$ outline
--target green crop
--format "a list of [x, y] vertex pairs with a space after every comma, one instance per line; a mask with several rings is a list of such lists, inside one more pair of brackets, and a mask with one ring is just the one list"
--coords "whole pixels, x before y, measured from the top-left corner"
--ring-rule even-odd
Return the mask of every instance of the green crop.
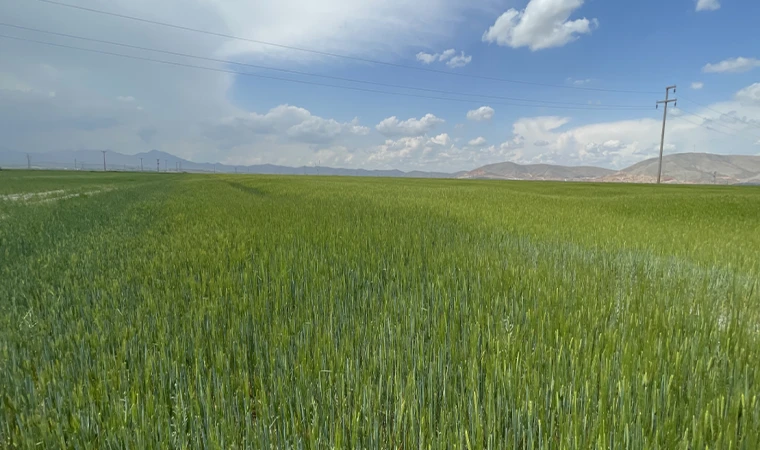
[[[2, 172], [0, 181], [0, 448], [238, 448], [689, 449], [760, 449], [760, 293], [760, 190], [754, 188], [304, 177]], [[8, 194], [63, 190], [48, 202], [38, 198], [7, 199]]]

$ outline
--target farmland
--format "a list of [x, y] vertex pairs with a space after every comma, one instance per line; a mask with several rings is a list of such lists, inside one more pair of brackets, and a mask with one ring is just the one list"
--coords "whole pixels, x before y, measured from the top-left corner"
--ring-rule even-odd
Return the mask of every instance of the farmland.
[[[0, 448], [573, 448], [760, 449], [760, 188], [305, 177], [123, 174], [3, 171], [0, 182]], [[21, 197], [8, 196], [53, 191], [61, 193]]]

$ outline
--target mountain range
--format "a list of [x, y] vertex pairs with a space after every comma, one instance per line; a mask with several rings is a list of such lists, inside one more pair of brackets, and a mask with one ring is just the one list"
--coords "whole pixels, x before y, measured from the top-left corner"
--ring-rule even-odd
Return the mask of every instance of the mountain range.
[[[548, 180], [573, 181], [650, 183], [657, 181], [658, 158], [647, 159], [619, 171], [593, 166], [566, 166], [546, 164], [536, 164], [524, 165], [507, 162], [486, 165], [473, 170], [453, 173], [416, 171], [350, 169], [315, 166], [294, 167], [266, 164], [260, 165], [236, 166], [218, 163], [196, 163], [156, 149], [148, 152], [130, 155], [107, 151], [105, 155], [106, 170], [187, 172], [204, 173], [236, 173], [302, 175], [331, 175], [422, 178], [496, 179], [501, 180]], [[760, 184], [760, 156], [738, 155], [722, 155], [703, 153], [681, 153], [668, 155], [663, 158], [662, 182], [676, 184]], [[26, 153], [0, 149], [0, 168], [74, 169], [76, 163], [77, 170], [103, 170], [103, 152], [98, 150], [78, 150], [43, 153]]]
[[[523, 165], [507, 162], [484, 166], [459, 176], [459, 178], [528, 180], [552, 180], [608, 182], [653, 183], [657, 181], [658, 158], [651, 158], [618, 171], [593, 166], [563, 166], [543, 164]], [[674, 184], [760, 184], [760, 156], [738, 155], [722, 155], [703, 153], [682, 153], [663, 156], [662, 182]]]
[[[465, 172], [451, 173], [416, 171], [349, 169], [318, 166], [310, 166], [292, 167], [268, 164], [254, 165], [233, 165], [218, 163], [199, 163], [187, 160], [162, 151], [152, 150], [152, 151], [130, 155], [108, 151], [105, 155], [105, 167], [111, 171], [145, 171], [211, 173], [240, 173], [263, 174], [356, 176], [427, 178], [455, 178]], [[43, 153], [25, 153], [0, 149], [0, 167], [14, 168], [61, 169], [74, 169], [75, 165], [78, 170], [104, 170], [104, 156], [101, 150], [68, 150]]]

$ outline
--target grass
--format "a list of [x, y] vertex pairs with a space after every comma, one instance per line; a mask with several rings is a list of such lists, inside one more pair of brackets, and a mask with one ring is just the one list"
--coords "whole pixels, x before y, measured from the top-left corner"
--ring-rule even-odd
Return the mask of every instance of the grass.
[[651, 186], [308, 177], [93, 174], [7, 173], [0, 174], [0, 192], [13, 193], [109, 185], [113, 190], [44, 204], [0, 200], [0, 446], [16, 448], [585, 448], [760, 449], [759, 336], [760, 189], [748, 187]]

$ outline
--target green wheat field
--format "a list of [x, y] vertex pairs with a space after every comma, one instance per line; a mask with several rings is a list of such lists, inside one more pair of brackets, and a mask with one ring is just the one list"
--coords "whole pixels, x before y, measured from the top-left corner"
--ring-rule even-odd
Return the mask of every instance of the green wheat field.
[[277, 176], [2, 171], [0, 185], [0, 447], [32, 449], [202, 449], [759, 449], [760, 435], [760, 188]]

